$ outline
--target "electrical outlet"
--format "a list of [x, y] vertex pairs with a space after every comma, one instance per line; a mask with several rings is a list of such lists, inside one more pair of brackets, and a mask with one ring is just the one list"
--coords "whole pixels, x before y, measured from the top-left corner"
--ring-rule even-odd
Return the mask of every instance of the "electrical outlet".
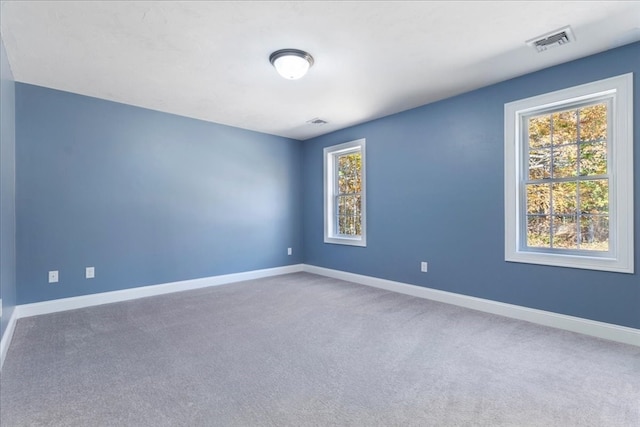
[[290, 255], [292, 255], [292, 248], [288, 248], [287, 250], [287, 254]]
[[428, 263], [426, 262], [421, 262], [421, 272], [427, 272], [428, 268]]
[[90, 279], [95, 277], [95, 267], [86, 267], [85, 272], [85, 278]]
[[48, 282], [51, 283], [57, 283], [59, 280], [59, 272], [57, 271], [49, 271], [48, 276]]

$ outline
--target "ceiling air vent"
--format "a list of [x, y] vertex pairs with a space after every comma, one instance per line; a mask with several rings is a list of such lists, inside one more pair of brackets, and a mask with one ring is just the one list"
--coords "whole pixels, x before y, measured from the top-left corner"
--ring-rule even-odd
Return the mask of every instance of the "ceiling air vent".
[[571, 42], [575, 40], [571, 29], [568, 25], [567, 27], [557, 30], [539, 37], [533, 39], [526, 42], [526, 44], [535, 48], [538, 52], [542, 52], [552, 48], [560, 46]]
[[323, 125], [328, 123], [328, 122], [322, 119], [318, 118], [313, 118], [315, 119], [308, 120], [306, 123], [314, 125]]

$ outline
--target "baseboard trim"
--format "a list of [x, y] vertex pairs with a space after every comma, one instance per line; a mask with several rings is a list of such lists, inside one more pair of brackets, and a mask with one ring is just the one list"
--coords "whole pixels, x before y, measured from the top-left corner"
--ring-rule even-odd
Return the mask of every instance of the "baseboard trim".
[[152, 285], [80, 296], [19, 305], [14, 310], [17, 319], [27, 317], [87, 307], [104, 304], [124, 301], [182, 291], [191, 290], [274, 276], [303, 271], [302, 263], [294, 265], [216, 276]]
[[17, 311], [15, 307], [8, 321], [7, 326], [0, 342], [0, 371], [1, 371], [13, 336], [17, 320]]
[[413, 296], [450, 304], [547, 326], [632, 345], [640, 346], [640, 330], [622, 326], [489, 300], [383, 279], [337, 270], [305, 264], [297, 264], [288, 266], [194, 279], [128, 289], [20, 305], [16, 306], [13, 312], [0, 342], [0, 370], [3, 363], [14, 333], [17, 320], [21, 318], [99, 305], [176, 292], [221, 285], [303, 271]]
[[343, 280], [427, 299], [521, 320], [618, 342], [632, 345], [640, 346], [640, 329], [632, 328], [566, 315], [474, 297], [378, 278], [310, 265], [304, 264], [303, 271], [324, 276]]

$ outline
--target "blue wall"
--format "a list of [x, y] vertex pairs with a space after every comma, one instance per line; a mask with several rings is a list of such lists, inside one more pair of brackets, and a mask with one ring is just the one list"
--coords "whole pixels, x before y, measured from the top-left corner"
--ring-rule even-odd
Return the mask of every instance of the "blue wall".
[[[300, 143], [295, 141], [24, 84], [16, 84], [17, 194], [17, 304], [306, 262], [311, 264], [627, 326], [640, 328], [640, 280], [632, 275], [504, 262], [503, 141], [503, 109], [506, 102], [634, 71], [635, 105], [640, 97], [640, 43], [626, 46]], [[322, 148], [360, 138], [367, 138], [368, 182], [368, 248], [323, 244]], [[635, 188], [636, 227], [639, 231], [640, 174], [636, 167]], [[60, 270], [60, 284], [47, 284], [47, 270]], [[85, 266], [96, 266], [96, 279], [84, 279]], [[634, 112], [636, 142], [640, 131], [639, 107]], [[419, 273], [419, 261], [429, 261], [429, 273]], [[294, 256], [286, 256], [286, 247], [294, 247]]]
[[[19, 304], [210, 276], [302, 263], [301, 166], [301, 144], [297, 141], [29, 85], [16, 83], [17, 191], [17, 275]], [[48, 270], [60, 270], [60, 283], [47, 284]], [[96, 266], [96, 279], [86, 280], [84, 276], [86, 266]], [[292, 247], [294, 256], [287, 256], [287, 247]]]
[[[524, 76], [462, 95], [313, 139], [304, 143], [304, 243], [305, 263], [575, 316], [632, 327], [640, 328], [640, 279], [635, 275], [512, 263], [504, 262], [504, 153], [503, 113], [507, 102], [634, 71], [634, 117], [635, 165], [640, 164], [640, 149], [637, 145], [640, 123], [640, 42]], [[323, 147], [359, 139], [367, 139], [367, 204], [368, 246], [364, 248], [323, 244]], [[635, 228], [639, 231], [640, 171], [635, 167]], [[419, 261], [429, 261], [429, 273], [420, 273]], [[636, 233], [636, 269], [640, 268], [640, 250]]]
[[9, 319], [13, 313], [16, 302], [16, 254], [15, 249], [16, 245], [15, 200], [15, 85], [2, 40], [0, 38], [0, 296], [2, 300], [2, 319], [0, 323], [0, 338], [4, 333]]

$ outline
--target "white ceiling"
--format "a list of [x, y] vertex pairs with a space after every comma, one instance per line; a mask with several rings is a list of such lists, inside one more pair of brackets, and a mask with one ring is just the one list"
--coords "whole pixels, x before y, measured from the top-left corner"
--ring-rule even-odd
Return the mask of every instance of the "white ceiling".
[[[640, 1], [534, 1], [524, 2], [486, 1], [465, 2], [453, 1], [353, 1], [236, 2], [175, 1], [1, 1], [1, 31], [15, 80], [219, 123], [302, 140], [418, 106], [554, 65], [640, 40]], [[284, 80], [267, 61], [271, 52], [284, 48], [306, 49], [316, 60], [308, 75], [297, 81]], [[539, 54], [524, 42], [570, 24], [577, 41]], [[314, 118], [325, 119], [329, 124], [315, 125], [305, 123]]]

